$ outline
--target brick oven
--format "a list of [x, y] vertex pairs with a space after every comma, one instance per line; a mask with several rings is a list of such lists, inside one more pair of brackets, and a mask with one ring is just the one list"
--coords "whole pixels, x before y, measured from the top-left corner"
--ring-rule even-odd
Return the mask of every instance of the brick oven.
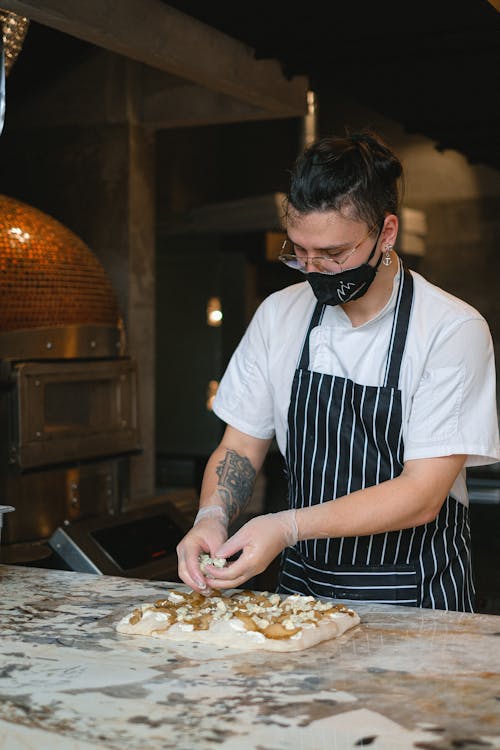
[[128, 493], [128, 468], [130, 456], [141, 450], [138, 426], [137, 365], [127, 351], [125, 331], [115, 292], [98, 258], [80, 238], [52, 217], [31, 206], [6, 196], [0, 196], [0, 505], [15, 507], [15, 511], [5, 515], [1, 549], [3, 562], [145, 577], [174, 575], [175, 546], [185, 531], [185, 524], [172, 507], [156, 504], [134, 512], [122, 513], [122, 499]]

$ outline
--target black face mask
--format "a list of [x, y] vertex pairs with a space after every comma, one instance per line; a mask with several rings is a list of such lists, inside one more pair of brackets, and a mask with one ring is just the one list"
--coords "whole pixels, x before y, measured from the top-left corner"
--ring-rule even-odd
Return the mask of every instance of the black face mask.
[[307, 273], [307, 278], [318, 301], [322, 304], [334, 306], [358, 299], [365, 294], [375, 277], [382, 258], [382, 252], [375, 266], [370, 266], [369, 262], [374, 255], [382, 229], [381, 227], [372, 250], [366, 262], [359, 266], [333, 275], [316, 272]]

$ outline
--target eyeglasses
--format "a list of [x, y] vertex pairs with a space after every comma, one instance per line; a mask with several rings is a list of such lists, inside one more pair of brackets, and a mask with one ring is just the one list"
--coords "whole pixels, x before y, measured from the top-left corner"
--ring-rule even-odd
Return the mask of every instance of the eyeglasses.
[[377, 227], [376, 223], [363, 238], [352, 247], [336, 248], [334, 252], [326, 251], [324, 255], [311, 257], [308, 257], [307, 252], [300, 248], [295, 247], [295, 251], [288, 253], [283, 251], [289, 246], [294, 247], [292, 242], [288, 238], [284, 240], [278, 259], [290, 268], [306, 273], [308, 264], [312, 264], [314, 268], [320, 270], [324, 273], [335, 273], [336, 266], [342, 271], [344, 265], [356, 251], [372, 234]]

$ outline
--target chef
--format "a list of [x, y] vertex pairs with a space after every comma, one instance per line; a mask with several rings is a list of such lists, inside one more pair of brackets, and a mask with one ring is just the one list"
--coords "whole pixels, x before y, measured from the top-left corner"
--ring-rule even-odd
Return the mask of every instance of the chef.
[[[305, 150], [293, 168], [286, 208], [286, 238], [280, 259], [298, 274], [298, 282], [269, 296], [258, 308], [222, 379], [212, 408], [227, 425], [222, 439], [206, 465], [196, 522], [178, 546], [179, 576], [197, 591], [239, 587], [280, 555], [279, 592], [473, 612], [474, 597], [465, 467], [500, 461], [494, 353], [488, 324], [477, 310], [405, 268], [397, 253], [399, 188], [404, 174], [400, 160], [377, 133], [367, 131], [319, 139]], [[228, 528], [249, 502], [256, 477], [274, 437], [285, 460], [289, 509], [254, 517], [228, 539]], [[210, 566], [203, 576], [198, 562], [201, 554], [234, 560], [224, 567]]]

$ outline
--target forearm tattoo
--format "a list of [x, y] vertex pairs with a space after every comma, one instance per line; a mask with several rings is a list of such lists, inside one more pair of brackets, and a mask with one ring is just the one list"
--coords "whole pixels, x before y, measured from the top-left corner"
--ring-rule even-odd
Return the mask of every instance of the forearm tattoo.
[[218, 478], [217, 492], [222, 499], [228, 515], [229, 521], [234, 520], [241, 512], [245, 507], [250, 499], [252, 493], [256, 475], [256, 472], [251, 463], [246, 457], [241, 456], [232, 450], [228, 450], [223, 460], [218, 464], [216, 471]]

